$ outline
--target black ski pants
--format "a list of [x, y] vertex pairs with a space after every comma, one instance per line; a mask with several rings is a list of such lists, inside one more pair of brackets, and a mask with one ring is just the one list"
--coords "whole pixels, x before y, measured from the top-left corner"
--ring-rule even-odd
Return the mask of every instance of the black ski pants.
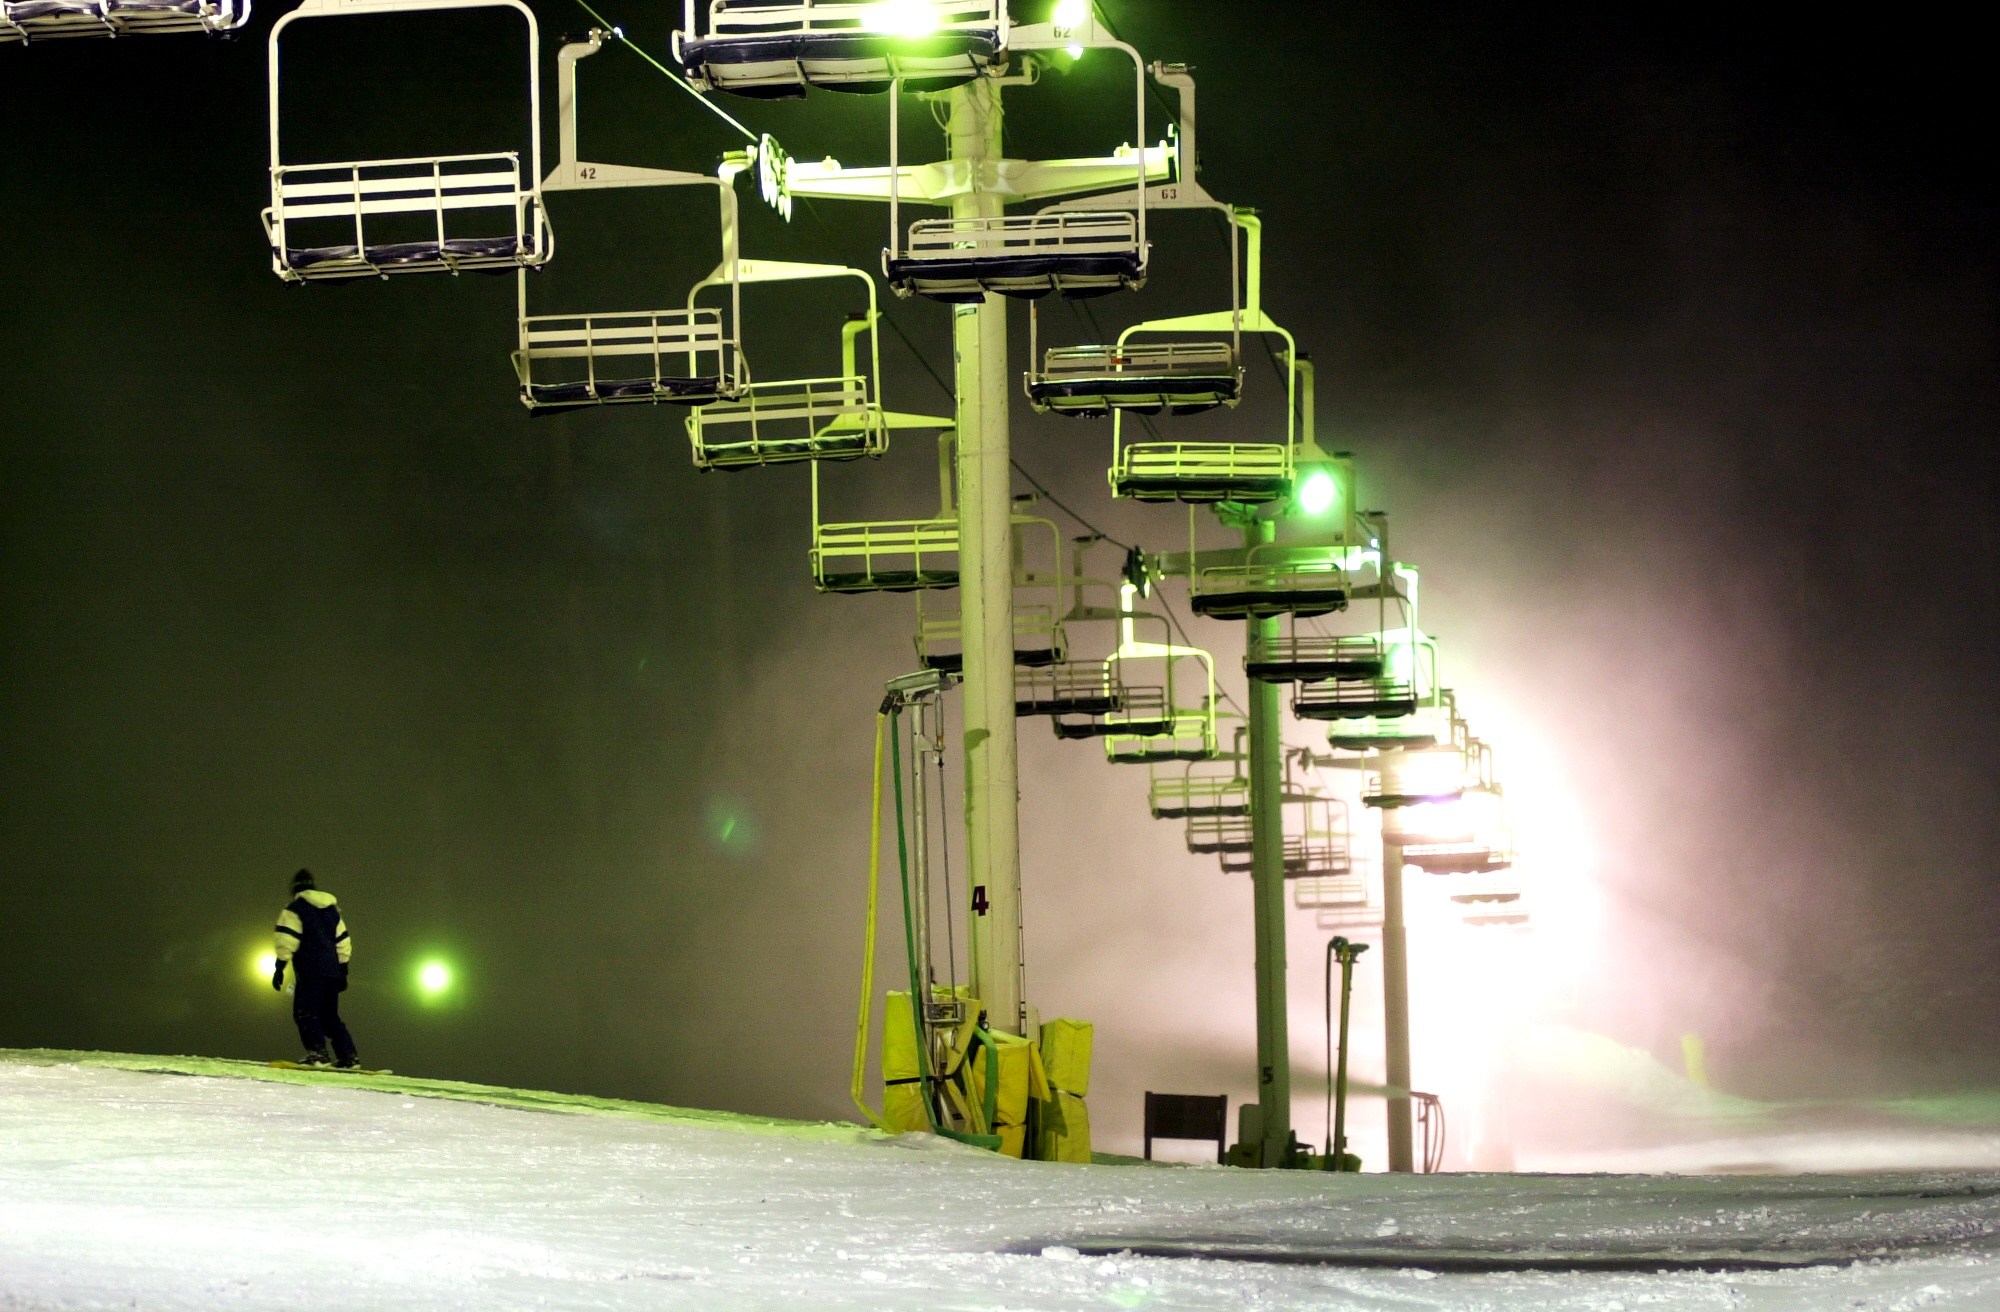
[[342, 981], [337, 977], [303, 975], [295, 978], [293, 1014], [302, 1043], [308, 1051], [322, 1051], [330, 1037], [336, 1059], [343, 1061], [352, 1060], [357, 1051], [348, 1030], [338, 1013], [338, 1000]]

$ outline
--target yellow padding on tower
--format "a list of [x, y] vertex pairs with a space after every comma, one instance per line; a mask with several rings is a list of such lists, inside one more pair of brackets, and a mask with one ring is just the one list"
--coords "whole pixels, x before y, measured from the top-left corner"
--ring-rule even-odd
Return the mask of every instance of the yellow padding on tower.
[[1043, 1021], [1041, 1029], [1041, 1055], [1048, 1082], [1057, 1090], [1081, 1098], [1088, 1094], [1094, 1027], [1092, 1023], [1074, 1019], [1059, 1018]]
[[923, 1103], [922, 1073], [909, 993], [890, 991], [885, 999], [882, 1053], [882, 1071], [884, 1084], [883, 1119], [886, 1129], [897, 1133], [929, 1131], [930, 1125]]
[[[1019, 1157], [1025, 1154], [1029, 1099], [1048, 1100], [1053, 1092], [1047, 1081], [1038, 1049], [1025, 1038], [1004, 1033], [993, 1033], [991, 1037], [999, 1058], [999, 1082], [992, 1132], [1001, 1137], [1003, 1154]], [[968, 1091], [975, 1105], [984, 1102], [988, 1060], [985, 1052], [979, 1052], [967, 1063]]]
[[1090, 1132], [1087, 1108], [1083, 1098], [1059, 1089], [1053, 1099], [1040, 1104], [1038, 1110], [1038, 1132], [1035, 1156], [1037, 1160], [1087, 1164], [1092, 1162]]

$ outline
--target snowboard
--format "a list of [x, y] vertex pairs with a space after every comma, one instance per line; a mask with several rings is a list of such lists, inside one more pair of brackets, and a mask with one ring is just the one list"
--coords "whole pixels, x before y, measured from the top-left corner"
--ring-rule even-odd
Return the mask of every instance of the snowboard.
[[352, 1068], [338, 1068], [331, 1065], [311, 1065], [285, 1060], [275, 1060], [268, 1063], [270, 1067], [278, 1069], [325, 1072], [338, 1075], [367, 1075], [371, 1076], [390, 1075], [395, 1073], [390, 1069]]

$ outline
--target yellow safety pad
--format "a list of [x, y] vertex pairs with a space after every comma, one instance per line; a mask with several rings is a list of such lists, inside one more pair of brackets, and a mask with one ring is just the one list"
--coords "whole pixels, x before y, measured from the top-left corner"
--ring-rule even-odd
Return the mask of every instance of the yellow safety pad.
[[931, 1128], [928, 1116], [923, 1105], [921, 1082], [885, 1086], [883, 1100], [883, 1120], [886, 1128], [894, 1133], [928, 1132]]
[[1059, 1091], [1080, 1097], [1087, 1096], [1093, 1043], [1094, 1027], [1090, 1022], [1066, 1018], [1044, 1020], [1041, 1030], [1041, 1056], [1049, 1084]]
[[1090, 1131], [1087, 1107], [1083, 1098], [1058, 1089], [1053, 1099], [1043, 1102], [1038, 1109], [1038, 1134], [1035, 1156], [1037, 1160], [1088, 1164], [1092, 1161]]
[[[1021, 1157], [1026, 1147], [1026, 1127], [1030, 1100], [1047, 1100], [1052, 1094], [1042, 1067], [1039, 1050], [1025, 1038], [1003, 1033], [993, 1033], [992, 1038], [999, 1060], [999, 1085], [997, 1091], [993, 1132], [1002, 1137], [1002, 1152]], [[970, 1099], [977, 1105], [984, 1103], [989, 1057], [980, 1051], [966, 1064]]]
[[890, 991], [886, 994], [882, 1048], [882, 1074], [885, 1082], [918, 1077], [922, 1074], [909, 992]]
[[920, 1063], [909, 993], [890, 991], [885, 997], [882, 1060], [884, 1087], [882, 1116], [887, 1129], [898, 1133], [928, 1131], [931, 1127], [923, 1103]]

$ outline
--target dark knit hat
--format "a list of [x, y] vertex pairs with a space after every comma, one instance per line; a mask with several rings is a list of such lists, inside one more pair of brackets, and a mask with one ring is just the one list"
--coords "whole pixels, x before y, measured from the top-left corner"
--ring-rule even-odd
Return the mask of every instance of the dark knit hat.
[[314, 877], [310, 871], [305, 869], [301, 869], [292, 877], [291, 886], [291, 891], [295, 894], [316, 888]]

